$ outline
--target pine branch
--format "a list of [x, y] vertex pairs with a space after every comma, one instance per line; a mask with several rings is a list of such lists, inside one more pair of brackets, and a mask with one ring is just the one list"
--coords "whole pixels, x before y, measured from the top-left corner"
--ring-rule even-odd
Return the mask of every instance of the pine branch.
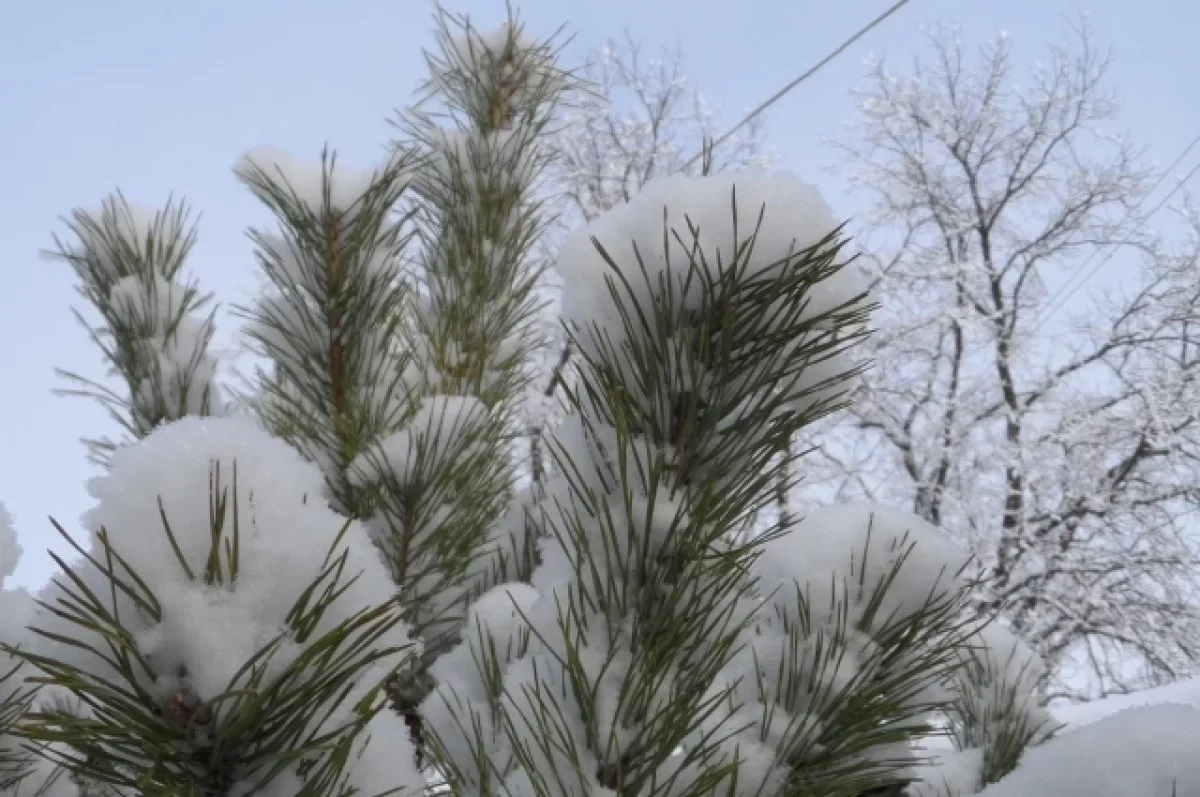
[[[130, 205], [119, 192], [104, 199], [99, 214], [77, 209], [66, 222], [74, 241], [55, 239], [56, 251], [49, 254], [70, 264], [79, 278], [78, 291], [99, 315], [103, 325], [95, 327], [76, 310], [76, 318], [87, 330], [113, 374], [123, 382], [121, 391], [72, 372], [59, 371], [74, 387], [59, 391], [66, 395], [80, 395], [98, 401], [132, 440], [142, 438], [161, 423], [190, 415], [219, 414], [220, 407], [215, 380], [216, 363], [209, 355], [215, 309], [205, 311], [212, 297], [201, 293], [194, 282], [182, 282], [182, 270], [197, 237], [187, 204], [169, 199], [162, 211], [150, 212]], [[102, 439], [86, 441], [93, 461], [103, 465], [119, 443]]]
[[[842, 268], [841, 241], [833, 224], [804, 244], [759, 241], [763, 218], [745, 214], [729, 182], [718, 183], [727, 191], [696, 210], [707, 226], [702, 232], [688, 216], [676, 226], [665, 218], [657, 241], [636, 225], [650, 209], [636, 203], [603, 226], [607, 240], [582, 235], [564, 251], [572, 374], [558, 383], [571, 414], [551, 440], [552, 473], [537, 521], [549, 536], [534, 581], [554, 585], [542, 603], [512, 605], [513, 626], [530, 635], [527, 653], [491, 653], [485, 641], [468, 645], [483, 686], [446, 682], [424, 704], [437, 736], [455, 735], [447, 770], [459, 790], [473, 792], [516, 777], [548, 793], [593, 784], [628, 795], [656, 793], [682, 748], [704, 775], [674, 794], [708, 794], [736, 783], [738, 724], [726, 706], [732, 693], [719, 677], [746, 639], [757, 598], [749, 573], [761, 547], [786, 529], [778, 525], [748, 542], [732, 542], [777, 496], [773, 468], [794, 433], [838, 406], [853, 368], [842, 369], [836, 357], [857, 337], [866, 309], [854, 290], [818, 307], [812, 297]], [[730, 226], [714, 209], [734, 215], [732, 245], [715, 249], [701, 247]], [[504, 633], [497, 607], [489, 610], [489, 639]], [[697, 196], [711, 196], [713, 188], [698, 181], [690, 187]], [[671, 198], [686, 203], [687, 189], [680, 185]], [[500, 689], [488, 673], [507, 672]], [[627, 243], [616, 235], [636, 235], [631, 256]], [[493, 758], [502, 749], [514, 751], [507, 762]], [[491, 759], [492, 770], [471, 763]]]
[[372, 173], [358, 173], [339, 167], [334, 154], [324, 151], [319, 166], [309, 167], [280, 152], [260, 150], [249, 153], [238, 167], [238, 176], [279, 219], [280, 236], [252, 229], [257, 259], [271, 289], [255, 306], [237, 308], [250, 325], [248, 333], [257, 354], [270, 360], [274, 371], [257, 373], [259, 395], [251, 402], [272, 429], [324, 469], [335, 506], [354, 517], [367, 517], [372, 509], [352, 483], [351, 464], [372, 443], [401, 427], [412, 410], [413, 380], [401, 333], [401, 320], [409, 299], [398, 262], [408, 237], [402, 231], [405, 220], [390, 216], [405, 189], [412, 160], [396, 156]]
[[[542, 306], [536, 290], [542, 266], [531, 253], [545, 225], [545, 212], [532, 190], [547, 159], [539, 143], [565, 81], [550, 44], [529, 39], [514, 18], [496, 34], [481, 34], [466, 20], [439, 9], [435, 15], [437, 48], [425, 54], [430, 73], [424, 99], [398, 121], [406, 139], [394, 145], [396, 159], [412, 164], [413, 198], [406, 204], [419, 251], [405, 275], [413, 278], [411, 300], [372, 315], [375, 327], [384, 327], [406, 358], [404, 410], [391, 422], [355, 435], [352, 454], [340, 460], [346, 494], [355, 496], [354, 513], [368, 521], [407, 610], [406, 619], [426, 642], [421, 664], [391, 683], [392, 697], [420, 746], [425, 744], [416, 707], [429, 688], [428, 666], [457, 641], [469, 602], [488, 586], [530, 570], [534, 543], [514, 492], [512, 449], [532, 354], [540, 344], [532, 323]], [[355, 341], [344, 339], [345, 358], [353, 356]], [[336, 406], [335, 379], [330, 382], [328, 402]]]
[[[279, 556], [287, 534], [312, 534], [303, 526], [338, 518], [327, 509], [304, 506], [301, 484], [280, 488], [269, 481], [297, 463], [291, 451], [242, 418], [199, 427], [180, 422], [152, 436], [129, 457], [115, 458], [97, 517], [128, 517], [130, 528], [98, 528], [87, 548], [55, 522], [55, 528], [81, 559], [76, 565], [52, 553], [61, 571], [39, 601], [42, 610], [32, 627], [37, 644], [4, 650], [39, 674], [29, 680], [66, 700], [41, 700], [26, 711], [19, 732], [45, 759], [92, 785], [156, 795], [263, 793], [272, 782], [294, 782], [296, 794], [347, 797], [378, 773], [362, 772], [362, 754], [385, 706], [382, 678], [409, 661], [417, 650], [408, 642], [398, 605], [385, 594], [377, 605], [365, 602], [364, 584], [387, 583], [381, 566], [372, 560], [368, 541], [349, 522], [330, 530], [328, 549]], [[209, 481], [205, 503], [178, 492], [158, 495], [159, 539], [138, 521], [151, 517], [143, 503], [155, 480], [144, 478], [148, 462], [172, 467], [173, 475], [159, 485], [208, 469]], [[237, 641], [227, 651], [179, 643], [194, 634], [212, 644], [214, 630], [258, 645], [245, 652]], [[234, 458], [231, 479], [221, 467], [230, 439], [256, 464], [252, 473], [239, 473]], [[188, 627], [223, 617], [239, 619], [252, 626], [224, 629]], [[394, 751], [381, 752], [405, 786], [407, 776]], [[207, 518], [189, 515], [199, 508]]]

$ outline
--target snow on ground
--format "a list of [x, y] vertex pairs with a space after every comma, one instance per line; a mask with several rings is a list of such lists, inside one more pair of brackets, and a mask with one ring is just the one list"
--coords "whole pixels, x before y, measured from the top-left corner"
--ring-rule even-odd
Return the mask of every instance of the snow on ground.
[[1070, 728], [1076, 728], [1089, 725], [1126, 709], [1142, 706], [1161, 704], [1179, 704], [1200, 708], [1200, 678], [1193, 678], [1156, 688], [1128, 694], [1117, 695], [1103, 699], [1079, 704], [1069, 704], [1051, 707], [1051, 712], [1056, 719]]
[[1125, 709], [1028, 750], [1015, 770], [1000, 781], [979, 793], [979, 797], [1173, 797], [1200, 797], [1200, 756], [1196, 756], [1195, 745], [1200, 736], [1200, 711], [1192, 706], [1166, 703]]

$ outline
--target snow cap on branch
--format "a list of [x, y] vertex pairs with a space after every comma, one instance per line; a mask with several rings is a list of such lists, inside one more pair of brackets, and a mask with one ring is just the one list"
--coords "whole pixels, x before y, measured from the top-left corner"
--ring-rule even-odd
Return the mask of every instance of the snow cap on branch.
[[[319, 470], [247, 417], [222, 419], [185, 419], [164, 427], [149, 438], [114, 455], [111, 472], [90, 482], [89, 491], [98, 503], [82, 520], [93, 533], [105, 530], [129, 564], [163, 601], [164, 621], [146, 628], [147, 654], [185, 661], [201, 694], [217, 694], [228, 684], [236, 669], [281, 630], [284, 618], [298, 594], [321, 571], [328, 547], [346, 521], [321, 502], [323, 481]], [[174, 544], [188, 563], [204, 563], [211, 548], [211, 483], [216, 479], [231, 492], [229, 514], [239, 513], [242, 526], [236, 575], [221, 593], [188, 578], [179, 565]], [[346, 571], [360, 575], [338, 603], [342, 610], [328, 612], [317, 629], [331, 627], [354, 612], [389, 601], [395, 588], [360, 526], [352, 523], [341, 546], [348, 556]], [[407, 629], [396, 627], [392, 642], [407, 644]], [[173, 531], [174, 543], [163, 531], [164, 514]]]
[[72, 231], [78, 239], [74, 244], [62, 246], [59, 254], [70, 263], [83, 283], [107, 286], [130, 274], [130, 255], [143, 262], [165, 252], [170, 240], [161, 235], [162, 215], [150, 206], [128, 201], [119, 195], [103, 198], [98, 210], [76, 210], [73, 215]]
[[[637, 197], [597, 218], [567, 239], [559, 258], [563, 315], [581, 352], [588, 357], [602, 356], [610, 369], [645, 372], [622, 374], [645, 412], [654, 413], [656, 381], [670, 380], [673, 390], [713, 395], [713, 380], [725, 384], [723, 401], [743, 400], [742, 412], [725, 406], [713, 416], [746, 427], [744, 413], [764, 400], [811, 420], [835, 407], [847, 395], [858, 368], [846, 348], [862, 335], [867, 310], [865, 282], [846, 254], [846, 242], [818, 190], [789, 174], [742, 174], [696, 177], [678, 176], [651, 181]], [[697, 357], [698, 333], [706, 337], [703, 357]], [[653, 339], [654, 353], [644, 350], [648, 339]]]
[[795, 611], [797, 585], [803, 592], [810, 616], [818, 623], [832, 618], [843, 595], [850, 600], [848, 610], [853, 617], [862, 617], [877, 590], [884, 589], [879, 607], [875, 610], [875, 622], [899, 622], [926, 606], [939, 595], [948, 596], [963, 586], [961, 575], [971, 556], [958, 543], [939, 529], [911, 513], [864, 503], [854, 503], [827, 507], [809, 512], [788, 533], [767, 541], [755, 566], [761, 589], [788, 614]]
[[488, 422], [488, 410], [476, 396], [435, 395], [423, 399], [418, 410], [406, 426], [380, 441], [377, 449], [367, 451], [351, 464], [351, 480], [358, 486], [364, 486], [373, 480], [389, 477], [404, 485], [427, 472], [446, 468], [470, 455], [472, 446], [478, 447], [479, 430]]
[[[261, 177], [265, 177], [270, 181], [281, 181], [308, 212], [319, 217], [327, 213], [340, 214], [347, 223], [370, 192], [379, 190], [380, 176], [399, 167], [398, 154], [392, 153], [381, 167], [371, 170], [354, 169], [338, 162], [332, 156], [326, 161], [313, 162], [276, 147], [263, 145], [250, 149], [240, 157], [234, 167], [234, 172], [261, 199], [268, 201], [271, 188]], [[405, 181], [399, 180], [388, 188], [397, 192], [403, 189]]]
[[[720, 739], [723, 727], [738, 729], [715, 749], [715, 761], [743, 760], [734, 785], [736, 795], [783, 794], [792, 778], [801, 779], [814, 794], [839, 788], [853, 794], [881, 784], [912, 781], [918, 758], [909, 744], [927, 732], [930, 712], [950, 699], [947, 681], [963, 636], [959, 628], [964, 584], [958, 573], [969, 558], [935, 528], [906, 513], [871, 505], [848, 505], [811, 512], [785, 534], [768, 538], [761, 545], [753, 568], [765, 605], [755, 616], [752, 630], [720, 674], [730, 693], [730, 716], [709, 719], [706, 732]], [[852, 777], [862, 786], [846, 785]], [[868, 710], [876, 699], [885, 702]]]
[[[93, 536], [88, 559], [47, 588], [42, 598], [49, 606], [71, 606], [83, 585], [99, 598], [96, 615], [118, 618], [137, 666], [123, 669], [80, 648], [40, 638], [33, 653], [51, 656], [89, 678], [131, 682], [141, 695], [161, 702], [141, 709], [190, 726], [233, 723], [222, 745], [250, 744], [235, 731], [260, 711], [278, 710], [270, 700], [296, 699], [288, 693], [331, 668], [342, 671], [346, 693], [312, 684], [312, 704], [298, 714], [311, 732], [328, 732], [354, 746], [349, 781], [368, 785], [411, 786], [420, 782], [404, 722], [390, 713], [364, 713], [378, 684], [420, 651], [391, 607], [395, 586], [362, 527], [331, 511], [321, 498], [325, 480], [318, 468], [246, 416], [220, 419], [187, 418], [162, 427], [145, 439], [115, 452], [110, 471], [88, 485], [98, 503], [82, 519]], [[57, 613], [38, 612], [37, 628], [104, 649], [100, 633]], [[268, 794], [294, 794], [286, 782], [303, 774], [302, 762], [293, 762]], [[368, 654], [349, 655], [344, 647], [366, 633], [371, 640]], [[263, 775], [248, 752], [249, 770], [234, 775], [251, 781]], [[197, 730], [190, 741], [205, 756], [205, 735]], [[268, 748], [271, 733], [283, 733], [278, 724], [254, 742]], [[338, 658], [307, 660], [322, 646]], [[365, 733], [345, 736], [367, 718]], [[97, 625], [107, 639], [109, 621]], [[114, 578], [129, 588], [110, 589]]]
[[[718, 263], [729, 268], [739, 248], [753, 238], [753, 250], [745, 267], [748, 273], [769, 276], [787, 259], [826, 240], [840, 227], [818, 190], [790, 173], [770, 174], [743, 172], [700, 177], [674, 176], [652, 180], [633, 199], [600, 216], [567, 237], [557, 263], [564, 283], [563, 314], [569, 321], [617, 324], [607, 298], [606, 278], [611, 278], [612, 269], [595, 245], [597, 241], [632, 283], [642, 283], [635, 275], [639, 261], [649, 274], [648, 284], [657, 285], [670, 271], [676, 292], [683, 289], [690, 259], [702, 264], [715, 277]], [[848, 266], [813, 289], [808, 313], [814, 317], [844, 304], [865, 291], [865, 283], [855, 267]], [[682, 296], [698, 301], [701, 286], [693, 279]]]

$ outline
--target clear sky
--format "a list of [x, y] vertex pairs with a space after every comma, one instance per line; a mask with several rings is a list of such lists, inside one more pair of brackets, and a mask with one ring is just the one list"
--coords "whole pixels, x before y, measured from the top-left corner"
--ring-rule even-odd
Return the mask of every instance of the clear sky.
[[[30, 586], [46, 580], [51, 564], [42, 551], [51, 541], [48, 514], [72, 529], [89, 502], [83, 483], [94, 473], [77, 438], [109, 429], [101, 412], [82, 400], [51, 397], [56, 365], [99, 375], [99, 359], [68, 310], [76, 299], [66, 265], [40, 260], [61, 215], [78, 206], [93, 207], [115, 186], [135, 201], [159, 205], [171, 191], [184, 196], [204, 215], [191, 270], [225, 302], [242, 300], [253, 283], [245, 226], [263, 221], [263, 214], [229, 172], [241, 152], [263, 142], [313, 156], [328, 140], [349, 163], [371, 164], [389, 134], [384, 118], [407, 101], [422, 72], [419, 48], [430, 43], [430, 6], [426, 0], [201, 0], [41, 0], [7, 4], [0, 27], [0, 239], [0, 353], [5, 367], [0, 395], [0, 498], [14, 516], [26, 552], [17, 580]], [[688, 73], [727, 122], [765, 98], [890, 4], [891, 0], [515, 0], [534, 32], [548, 33], [564, 23], [575, 37], [569, 57], [629, 28], [651, 48], [680, 45], [688, 60]], [[904, 60], [921, 44], [918, 26], [940, 20], [961, 22], [970, 41], [1006, 30], [1015, 41], [1017, 60], [1035, 58], [1077, 6], [1066, 0], [912, 0], [911, 4], [770, 111], [768, 133], [787, 167], [821, 186], [836, 211], [850, 215], [856, 206], [826, 169], [833, 155], [823, 144], [852, 114], [847, 91], [861, 75], [863, 58], [873, 52]], [[1116, 48], [1112, 85], [1126, 101], [1121, 126], [1146, 145], [1150, 158], [1165, 166], [1200, 129], [1200, 60], [1195, 52], [1200, 6], [1184, 0], [1091, 0], [1096, 40]], [[471, 13], [482, 27], [503, 19], [503, 0], [448, 0], [449, 9]]]

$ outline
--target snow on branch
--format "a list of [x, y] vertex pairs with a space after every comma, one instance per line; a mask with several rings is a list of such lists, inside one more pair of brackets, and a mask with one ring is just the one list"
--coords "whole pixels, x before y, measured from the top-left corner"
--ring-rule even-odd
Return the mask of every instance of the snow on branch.
[[[219, 414], [220, 406], [215, 380], [216, 362], [208, 351], [214, 331], [213, 310], [205, 310], [212, 297], [201, 293], [195, 283], [184, 281], [182, 270], [197, 236], [186, 204], [170, 200], [162, 210], [154, 211], [128, 203], [120, 193], [105, 198], [98, 213], [76, 209], [66, 221], [73, 240], [56, 239], [57, 251], [51, 255], [71, 265], [79, 280], [78, 291], [99, 314], [103, 324], [97, 327], [76, 310], [76, 315], [102, 353], [111, 374], [124, 382], [124, 393], [73, 372], [60, 371], [73, 386], [60, 392], [96, 399], [133, 440], [143, 437], [160, 423], [190, 415]], [[108, 439], [86, 440], [93, 460], [104, 463], [119, 444]]]
[[234, 168], [238, 178], [278, 217], [278, 233], [252, 229], [258, 263], [269, 288], [255, 304], [237, 310], [249, 322], [248, 337], [255, 352], [273, 366], [256, 374], [258, 392], [252, 401], [274, 432], [292, 443], [326, 472], [330, 494], [341, 510], [357, 515], [356, 496], [348, 481], [348, 466], [365, 446], [400, 426], [409, 409], [410, 395], [419, 379], [396, 346], [407, 296], [398, 259], [406, 241], [399, 222], [391, 216], [407, 184], [411, 161], [395, 156], [370, 172], [347, 169], [329, 151], [313, 164], [272, 148], [259, 148], [246, 154]]
[[[710, 151], [698, 173], [676, 174], [713, 119], [678, 67], [607, 47], [594, 65], [595, 95], [559, 65], [556, 43], [529, 35], [514, 15], [491, 33], [439, 8], [424, 97], [401, 117], [385, 162], [362, 172], [325, 153], [310, 163], [269, 146], [249, 151], [234, 171], [278, 223], [251, 233], [265, 289], [243, 313], [252, 347], [263, 359], [242, 414], [217, 417], [203, 296], [179, 275], [195, 236], [182, 204], [143, 214], [116, 197], [68, 222], [78, 241], [59, 246], [104, 325], [92, 333], [130, 394], [91, 385], [134, 439], [98, 448], [107, 461], [79, 535], [53, 523], [77, 554], [35, 598], [4, 586], [21, 551], [0, 508], [0, 791], [55, 797], [454, 794], [458, 797], [887, 797], [1200, 795], [1193, 745], [1199, 713], [1187, 706], [1146, 707], [1063, 733], [1042, 703], [1082, 667], [1100, 690], [1169, 677], [1188, 663], [1196, 630], [1195, 553], [1184, 524], [1197, 496], [1196, 340], [1200, 215], [1185, 204], [1191, 237], [1173, 246], [1148, 233], [1132, 212], [1149, 179], [1124, 141], [1090, 139], [1114, 110], [1087, 34], [1017, 89], [1003, 38], [970, 68], [955, 34], [934, 35], [933, 56], [901, 79], [875, 64], [849, 160], [875, 201], [866, 247], [853, 246], [818, 190], [791, 175], [739, 171], [759, 158], [757, 135]], [[1044, 269], [1073, 266], [1087, 246], [1121, 240], [1146, 263], [1133, 288], [1095, 299], [1071, 340], [1040, 340]], [[556, 179], [586, 222], [558, 253], [564, 349], [548, 394], [536, 370], [548, 338], [540, 317], [561, 201]], [[789, 499], [797, 476], [837, 478], [826, 492], [872, 498], [799, 513]], [[534, 391], [566, 412], [552, 429], [526, 405]], [[533, 484], [522, 481], [527, 436]]]
[[[858, 791], [910, 781], [916, 762], [905, 743], [928, 733], [927, 713], [953, 700], [949, 681], [971, 626], [961, 623], [965, 586], [959, 576], [968, 557], [921, 520], [869, 507], [835, 509], [794, 528], [774, 527], [748, 544], [733, 542], [775, 490], [770, 468], [791, 433], [830, 408], [812, 396], [808, 364], [830, 358], [823, 336], [834, 330], [853, 340], [864, 319], [859, 278], [845, 265], [833, 219], [815, 191], [792, 177], [746, 178], [679, 178], [653, 183], [629, 205], [599, 217], [563, 248], [564, 308], [578, 359], [565, 389], [572, 412], [553, 438], [554, 472], [535, 516], [546, 535], [530, 589], [508, 584], [484, 595], [488, 619], [479, 618], [422, 707], [454, 788], [465, 792], [640, 793], [781, 793], [802, 783]], [[835, 403], [852, 373], [829, 377], [826, 398]]]
[[83, 560], [71, 565], [58, 558], [62, 572], [41, 595], [30, 644], [15, 655], [43, 676], [46, 694], [24, 718], [23, 737], [51, 747], [46, 756], [89, 781], [119, 789], [173, 793], [339, 794], [351, 786], [373, 795], [395, 787], [415, 789], [422, 785], [403, 719], [387, 710], [382, 683], [420, 652], [393, 601], [393, 584], [361, 525], [340, 516], [316, 500], [325, 486], [321, 472], [249, 418], [209, 419], [189, 418], [167, 425], [114, 455], [109, 472], [91, 485], [98, 503], [83, 519], [90, 538], [79, 541], [62, 532]]
[[1018, 767], [1008, 777], [978, 793], [980, 797], [1128, 797], [1132, 795], [1163, 795], [1167, 797], [1194, 797], [1200, 794], [1200, 761], [1195, 754], [1195, 741], [1200, 735], [1200, 710], [1190, 706], [1165, 704], [1129, 709], [1029, 750]]

